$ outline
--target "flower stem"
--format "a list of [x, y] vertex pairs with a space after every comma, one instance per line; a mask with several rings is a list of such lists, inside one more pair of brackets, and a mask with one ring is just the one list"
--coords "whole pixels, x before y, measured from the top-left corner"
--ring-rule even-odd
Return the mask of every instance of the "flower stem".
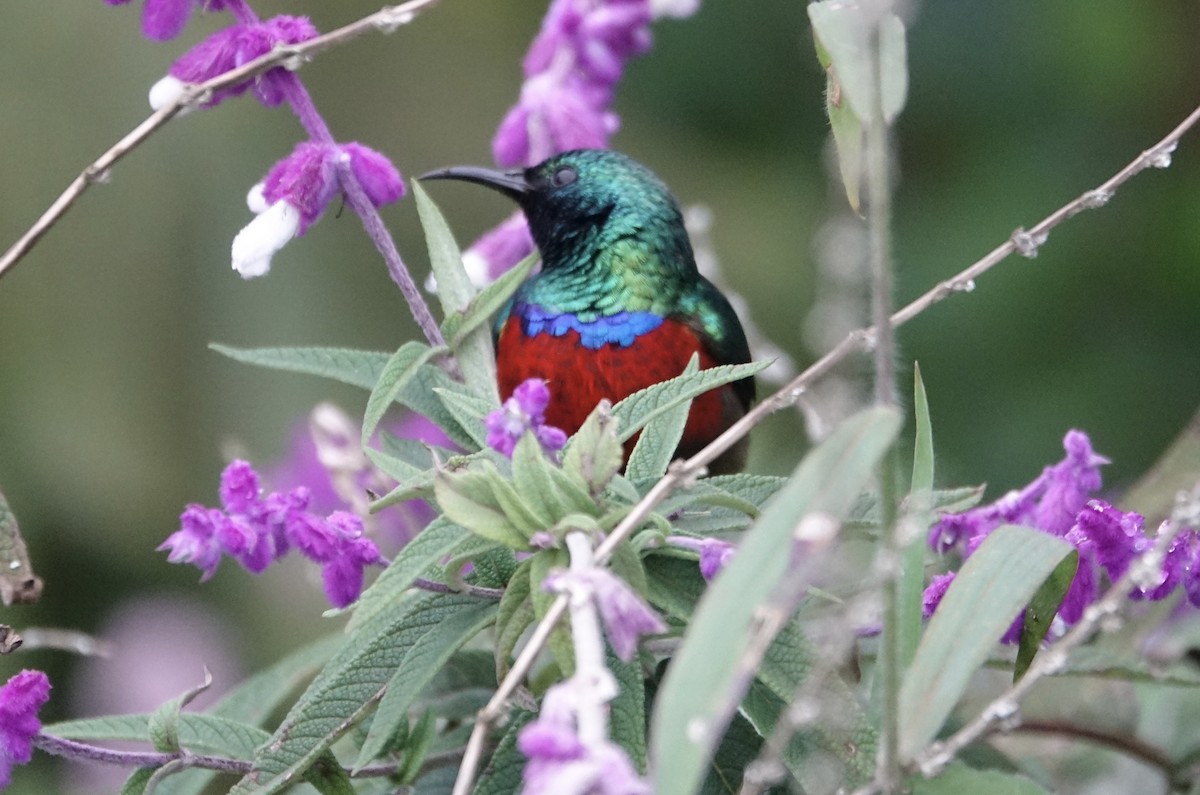
[[[352, 172], [348, 161], [340, 158], [337, 163], [339, 181], [351, 209], [359, 216], [366, 232], [383, 258], [390, 276], [400, 289], [416, 322], [432, 346], [436, 347], [445, 344], [440, 328], [402, 259], [394, 242], [377, 210]], [[286, 97], [293, 111], [312, 140], [331, 146], [338, 145], [331, 131], [316, 107], [309, 93], [297, 76], [288, 73], [284, 82]]]
[[[888, 129], [883, 106], [882, 27], [891, 11], [890, 0], [882, 0], [864, 7], [865, 33], [872, 85], [870, 116], [865, 125], [865, 157], [867, 192], [868, 251], [872, 278], [872, 314], [874, 335], [875, 403], [882, 406], [896, 406], [894, 334], [890, 320], [892, 312], [891, 235], [891, 186], [889, 170]], [[880, 473], [880, 499], [882, 536], [878, 556], [881, 571], [883, 627], [880, 652], [879, 673], [881, 692], [881, 729], [877, 777], [885, 792], [895, 792], [900, 783], [898, 750], [900, 666], [898, 637], [899, 623], [899, 570], [900, 552], [897, 537], [897, 451], [894, 445], [882, 459]]]

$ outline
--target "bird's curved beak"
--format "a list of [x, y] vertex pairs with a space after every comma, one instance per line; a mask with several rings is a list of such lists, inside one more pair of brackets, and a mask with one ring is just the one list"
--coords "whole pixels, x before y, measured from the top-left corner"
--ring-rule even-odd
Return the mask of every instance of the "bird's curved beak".
[[473, 166], [457, 166], [432, 171], [422, 175], [418, 179], [422, 180], [437, 179], [455, 179], [483, 185], [498, 191], [518, 202], [532, 190], [526, 179], [523, 170], [503, 171]]

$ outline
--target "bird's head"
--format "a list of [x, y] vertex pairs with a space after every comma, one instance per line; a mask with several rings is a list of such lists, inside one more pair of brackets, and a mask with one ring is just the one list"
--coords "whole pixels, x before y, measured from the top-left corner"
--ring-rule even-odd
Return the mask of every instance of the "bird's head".
[[609, 236], [656, 236], [670, 246], [687, 245], [680, 211], [675, 198], [653, 172], [625, 155], [609, 150], [573, 150], [552, 157], [531, 168], [506, 171], [470, 166], [445, 168], [423, 175], [421, 179], [458, 179], [490, 187], [510, 197], [522, 208], [529, 222], [532, 236], [548, 262], [555, 252], [568, 252], [580, 245], [602, 242]]

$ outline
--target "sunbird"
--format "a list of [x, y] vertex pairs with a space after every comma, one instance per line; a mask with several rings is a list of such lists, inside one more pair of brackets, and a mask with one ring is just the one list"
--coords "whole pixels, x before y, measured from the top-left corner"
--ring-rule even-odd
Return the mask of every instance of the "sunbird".
[[[744, 330], [728, 300], [698, 270], [677, 200], [650, 169], [615, 151], [582, 149], [558, 154], [528, 169], [503, 171], [471, 166], [450, 167], [424, 175], [421, 179], [457, 179], [490, 187], [513, 199], [522, 209], [541, 257], [541, 269], [521, 284], [494, 324], [499, 391], [505, 397], [528, 378], [547, 380], [552, 395], [545, 421], [573, 434], [603, 398], [615, 403], [641, 389], [680, 375], [694, 353], [701, 368], [749, 362], [750, 353]], [[756, 394], [752, 377], [708, 391], [694, 400], [675, 457], [690, 457], [746, 413]], [[740, 471], [746, 462], [746, 437], [711, 464], [708, 470], [716, 474]], [[626, 443], [627, 458], [635, 439]]]

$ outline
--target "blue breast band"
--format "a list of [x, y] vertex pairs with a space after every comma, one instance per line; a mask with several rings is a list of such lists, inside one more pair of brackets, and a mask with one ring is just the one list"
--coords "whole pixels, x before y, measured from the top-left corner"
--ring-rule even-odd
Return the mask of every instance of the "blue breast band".
[[624, 311], [589, 322], [583, 322], [575, 315], [568, 313], [556, 314], [536, 305], [522, 304], [514, 309], [522, 321], [522, 328], [526, 335], [531, 337], [543, 333], [558, 337], [573, 329], [579, 333], [582, 346], [589, 349], [598, 349], [613, 342], [621, 347], [629, 347], [637, 337], [658, 328], [663, 322], [663, 317], [649, 312], [632, 312]]

